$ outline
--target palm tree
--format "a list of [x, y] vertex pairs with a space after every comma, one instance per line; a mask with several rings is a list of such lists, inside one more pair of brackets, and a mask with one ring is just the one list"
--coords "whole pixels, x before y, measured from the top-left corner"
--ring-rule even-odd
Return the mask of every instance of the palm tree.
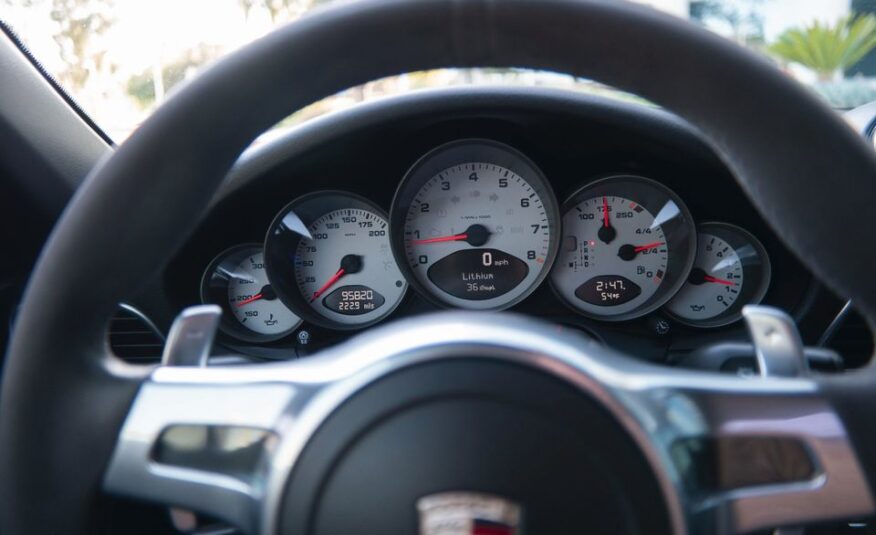
[[770, 52], [787, 62], [797, 63], [814, 71], [821, 81], [829, 81], [834, 79], [838, 73], [851, 67], [859, 61], [876, 46], [876, 18], [872, 15], [862, 15], [854, 18], [850, 17], [841, 18], [835, 25], [823, 24], [817, 21], [806, 27], [787, 30], [778, 37], [777, 41], [768, 48]]

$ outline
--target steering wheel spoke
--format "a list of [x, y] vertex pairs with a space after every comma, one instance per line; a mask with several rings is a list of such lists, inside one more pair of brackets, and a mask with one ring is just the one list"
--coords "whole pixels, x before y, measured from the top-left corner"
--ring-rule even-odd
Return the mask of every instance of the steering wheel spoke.
[[227, 521], [255, 533], [253, 520], [258, 514], [258, 506], [263, 495], [262, 483], [271, 467], [279, 436], [298, 407], [305, 403], [314, 389], [311, 385], [299, 384], [289, 378], [279, 380], [272, 374], [276, 367], [246, 367], [219, 368], [161, 367], [141, 387], [121, 432], [104, 480], [104, 486], [110, 492], [196, 510]]
[[643, 390], [636, 396], [645, 415], [639, 420], [655, 422], [650, 436], [676, 474], [691, 514], [716, 529], [727, 533], [743, 532], [836, 519], [863, 517], [874, 513], [873, 499], [844, 425], [813, 380], [691, 374], [685, 372], [663, 371], [667, 384]]

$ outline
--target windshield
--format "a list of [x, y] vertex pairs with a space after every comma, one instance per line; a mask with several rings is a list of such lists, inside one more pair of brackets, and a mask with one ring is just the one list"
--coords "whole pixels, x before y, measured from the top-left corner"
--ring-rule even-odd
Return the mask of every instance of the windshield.
[[[178, 86], [224, 55], [328, 2], [317, 0], [0, 0], [0, 18], [16, 33], [46, 70], [116, 142], [123, 140]], [[769, 57], [780, 69], [809, 86], [836, 108], [850, 108], [876, 99], [872, 75], [876, 74], [876, 2], [869, 0], [646, 0], [651, 6], [690, 20]], [[470, 84], [504, 84], [560, 87], [630, 98], [600, 84], [550, 73], [515, 70], [434, 70], [389, 78], [354, 88], [315, 104], [278, 125], [282, 128], [324, 113], [386, 95], [423, 88]]]

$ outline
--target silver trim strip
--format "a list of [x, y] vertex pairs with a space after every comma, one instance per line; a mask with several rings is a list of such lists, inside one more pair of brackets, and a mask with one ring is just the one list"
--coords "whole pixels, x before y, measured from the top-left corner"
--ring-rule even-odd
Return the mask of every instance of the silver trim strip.
[[830, 341], [846, 318], [853, 309], [853, 305], [851, 300], [849, 299], [833, 319], [817, 342], [817, 346], [822, 347], [826, 346]]
[[146, 314], [134, 306], [128, 303], [120, 303], [119, 308], [135, 316], [146, 324], [163, 342], [167, 339], [164, 334]]

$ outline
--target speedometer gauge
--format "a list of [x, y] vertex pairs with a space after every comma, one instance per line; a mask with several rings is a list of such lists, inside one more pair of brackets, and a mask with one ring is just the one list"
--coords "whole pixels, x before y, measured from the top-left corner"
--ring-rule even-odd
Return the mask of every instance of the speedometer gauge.
[[555, 257], [558, 244], [558, 209], [553, 193], [543, 175], [533, 163], [515, 149], [499, 143], [485, 140], [463, 140], [442, 146], [424, 156], [410, 170], [400, 186], [393, 203], [391, 219], [393, 252], [414, 285], [426, 296], [439, 304], [469, 309], [490, 310], [507, 308], [525, 298], [545, 278]]
[[381, 209], [366, 199], [345, 192], [319, 192], [301, 197], [284, 208], [271, 225], [265, 243], [267, 270], [281, 299], [307, 321], [327, 327], [344, 329], [364, 327], [381, 320], [391, 313], [401, 301], [408, 285], [399, 270], [390, 250], [388, 224]]
[[591, 183], [574, 194], [564, 205], [564, 234], [556, 267], [552, 274], [552, 284], [561, 297], [573, 308], [585, 315], [604, 320], [625, 320], [643, 315], [661, 306], [682, 286], [694, 260], [696, 243], [694, 224], [689, 211], [675, 194], [657, 182], [643, 177], [623, 175], [610, 177]]

